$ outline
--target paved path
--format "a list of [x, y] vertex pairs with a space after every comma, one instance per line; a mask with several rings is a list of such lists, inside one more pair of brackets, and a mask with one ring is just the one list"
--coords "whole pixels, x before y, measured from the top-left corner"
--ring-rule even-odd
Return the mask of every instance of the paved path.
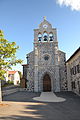
[[35, 100], [45, 102], [62, 102], [66, 100], [67, 99], [65, 99], [61, 97], [58, 97], [54, 94], [56, 93], [50, 92], [42, 92], [40, 96], [41, 97], [34, 97], [33, 100]]
[[36, 93], [19, 92], [18, 92], [7, 96], [3, 97], [4, 103], [6, 105], [0, 106], [0, 120], [80, 120], [80, 97], [79, 97], [76, 95], [70, 92], [65, 92], [57, 93], [55, 94], [59, 97], [65, 98], [67, 100], [63, 102], [56, 102], [58, 103], [52, 102], [53, 103], [49, 102], [51, 103], [35, 101], [31, 98], [35, 97], [39, 97], [40, 94]]
[[17, 86], [13, 85], [9, 85], [11, 86], [3, 87], [2, 86], [2, 90], [8, 90], [12, 89], [19, 88], [18, 84]]

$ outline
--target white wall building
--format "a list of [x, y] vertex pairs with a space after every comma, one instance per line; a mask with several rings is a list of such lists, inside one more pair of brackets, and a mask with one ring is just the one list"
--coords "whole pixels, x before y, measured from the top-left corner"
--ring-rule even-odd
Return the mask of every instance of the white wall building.
[[18, 71], [7, 71], [6, 76], [6, 81], [11, 81], [15, 84], [13, 85], [18, 85], [20, 82], [20, 76]]

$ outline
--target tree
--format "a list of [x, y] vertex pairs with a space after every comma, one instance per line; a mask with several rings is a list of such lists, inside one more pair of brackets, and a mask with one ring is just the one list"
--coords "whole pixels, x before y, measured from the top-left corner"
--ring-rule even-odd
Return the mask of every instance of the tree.
[[10, 42], [4, 38], [4, 35], [2, 30], [0, 30], [0, 80], [4, 80], [4, 75], [6, 72], [6, 70], [11, 69], [12, 69], [12, 66], [17, 64], [20, 63], [21, 65], [22, 61], [21, 59], [17, 59], [16, 56], [17, 49], [19, 49], [19, 45], [18, 47], [15, 42]]

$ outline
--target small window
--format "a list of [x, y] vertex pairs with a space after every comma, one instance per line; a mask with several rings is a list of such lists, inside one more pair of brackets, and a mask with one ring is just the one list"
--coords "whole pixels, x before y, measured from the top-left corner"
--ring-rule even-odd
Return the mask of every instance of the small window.
[[72, 67], [70, 70], [71, 76], [72, 74]]
[[48, 61], [49, 59], [49, 55], [45, 55], [44, 58], [44, 60]]
[[79, 85], [79, 81], [77, 81], [78, 87]]
[[74, 75], [74, 69], [72, 67], [72, 75]]
[[80, 65], [78, 63], [77, 68], [77, 73], [80, 73]]
[[73, 67], [74, 71], [74, 76], [76, 73], [76, 66]]
[[76, 88], [75, 83], [75, 81], [72, 81], [72, 90]]

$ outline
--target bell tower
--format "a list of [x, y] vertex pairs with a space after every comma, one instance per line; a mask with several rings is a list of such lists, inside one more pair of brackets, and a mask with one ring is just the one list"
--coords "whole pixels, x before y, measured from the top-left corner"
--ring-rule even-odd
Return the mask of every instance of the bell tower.
[[46, 17], [44, 17], [43, 22], [40, 23], [42, 24], [40, 24], [38, 29], [34, 29], [34, 90], [35, 92], [39, 92], [43, 91], [43, 77], [45, 73], [47, 73], [47, 77], [48, 75], [51, 80], [51, 91], [59, 92], [60, 90], [59, 72], [58, 54], [58, 48], [57, 33], [56, 28], [52, 28], [52, 26], [46, 19]]
[[39, 29], [34, 29], [34, 43], [39, 42], [55, 42], [56, 41], [57, 43], [57, 35], [56, 28], [52, 28], [52, 26], [46, 19], [46, 17], [44, 17], [43, 22], [39, 25]]

